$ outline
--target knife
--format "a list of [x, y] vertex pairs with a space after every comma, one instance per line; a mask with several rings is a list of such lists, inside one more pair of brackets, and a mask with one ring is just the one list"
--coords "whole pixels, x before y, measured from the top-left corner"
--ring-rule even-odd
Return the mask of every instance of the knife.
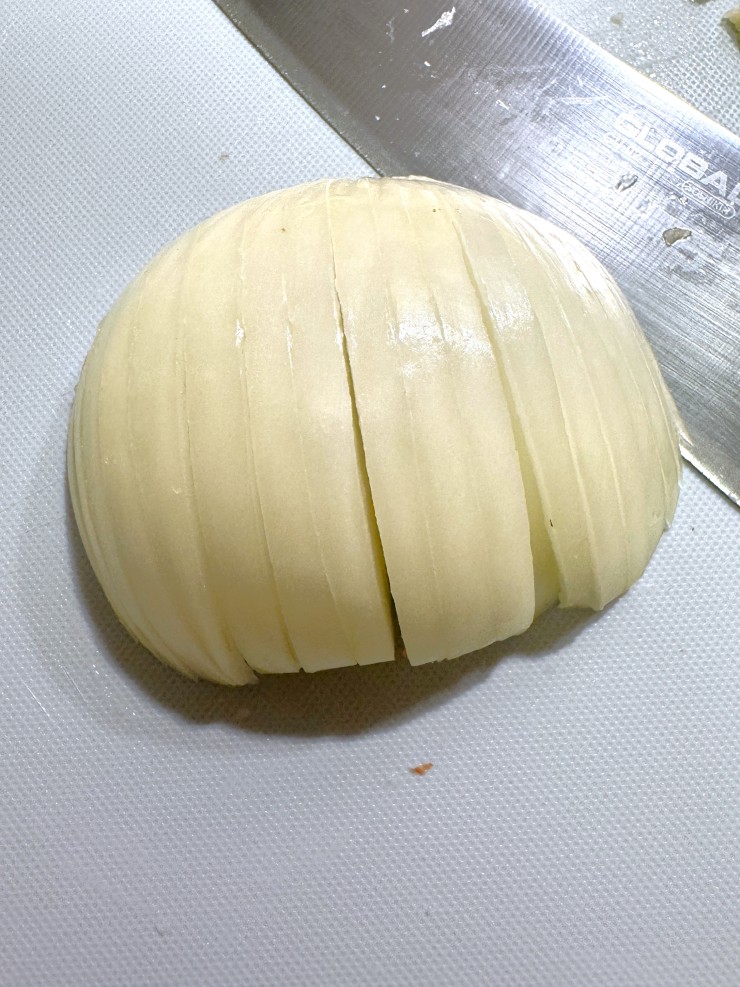
[[531, 0], [263, 0], [215, 0], [224, 12], [295, 88], [381, 175], [422, 175], [482, 190], [552, 220], [587, 244], [620, 282], [650, 340], [689, 432], [681, 442], [684, 456], [740, 506], [740, 139], [565, 25]]

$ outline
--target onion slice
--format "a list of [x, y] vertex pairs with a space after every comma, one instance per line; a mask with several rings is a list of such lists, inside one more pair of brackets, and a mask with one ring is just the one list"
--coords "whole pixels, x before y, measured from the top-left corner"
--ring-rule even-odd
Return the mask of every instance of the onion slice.
[[493, 351], [483, 323], [478, 299], [467, 278], [463, 255], [450, 240], [450, 224], [438, 208], [435, 193], [414, 183], [362, 181], [332, 184], [329, 200], [339, 296], [372, 495], [401, 632], [411, 664], [455, 657], [527, 628], [534, 614], [534, 586], [526, 504], [510, 419]]
[[324, 190], [320, 184], [292, 192], [252, 216], [242, 230], [242, 280], [239, 321], [255, 468], [276, 586], [291, 642], [301, 666], [309, 671], [356, 663], [363, 664], [394, 659], [394, 642], [387, 579], [363, 468], [361, 443], [354, 416], [333, 276], [333, 263]]

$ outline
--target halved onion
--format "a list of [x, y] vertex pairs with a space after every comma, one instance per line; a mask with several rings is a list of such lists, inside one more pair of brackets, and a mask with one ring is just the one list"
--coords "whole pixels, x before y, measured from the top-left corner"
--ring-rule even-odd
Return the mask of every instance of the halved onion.
[[234, 685], [254, 680], [254, 672], [308, 671], [394, 659], [394, 613], [411, 664], [455, 657], [525, 630], [550, 605], [602, 607], [638, 579], [675, 510], [680, 471], [675, 410], [645, 339], [618, 287], [583, 246], [542, 220], [478, 193], [416, 178], [318, 182], [251, 200], [213, 217], [166, 248], [132, 283], [101, 325], [77, 387], [69, 440], [69, 481], [75, 513], [90, 560], [119, 618], [154, 654], [186, 674]]

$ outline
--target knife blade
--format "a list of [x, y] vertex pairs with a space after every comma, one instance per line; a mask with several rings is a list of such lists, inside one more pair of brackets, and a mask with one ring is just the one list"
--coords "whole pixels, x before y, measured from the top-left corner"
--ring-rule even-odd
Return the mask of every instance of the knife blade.
[[422, 175], [478, 189], [545, 216], [586, 243], [614, 275], [629, 298], [649, 338], [689, 432], [681, 444], [684, 456], [740, 506], [740, 139], [664, 89], [585, 39], [531, 0], [304, 0], [215, 0], [222, 10], [292, 85], [381, 175]]

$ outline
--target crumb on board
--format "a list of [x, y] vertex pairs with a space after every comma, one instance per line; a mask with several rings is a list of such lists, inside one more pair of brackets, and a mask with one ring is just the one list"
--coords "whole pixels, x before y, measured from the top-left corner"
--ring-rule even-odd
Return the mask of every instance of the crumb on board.
[[430, 762], [425, 762], [409, 769], [411, 773], [418, 776], [422, 776], [432, 769], [434, 763]]
[[218, 156], [218, 160], [223, 163], [230, 159], [230, 155], [228, 152], [223, 152]]
[[620, 12], [616, 12], [610, 16], [610, 22], [614, 25], [619, 27], [623, 26], [624, 20], [624, 14]]
[[676, 243], [691, 237], [692, 233], [689, 229], [675, 227], [663, 231], [662, 237], [666, 245], [670, 247]]
[[633, 187], [638, 182], [638, 176], [635, 174], [626, 173], [621, 176], [620, 177], [615, 186], [618, 192], [625, 191]]

